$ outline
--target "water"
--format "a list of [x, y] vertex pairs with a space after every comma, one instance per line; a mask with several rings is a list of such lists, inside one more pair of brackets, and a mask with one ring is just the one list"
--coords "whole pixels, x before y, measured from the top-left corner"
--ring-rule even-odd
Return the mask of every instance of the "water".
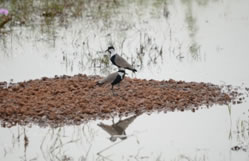
[[[194, 113], [189, 111], [188, 112], [162, 113], [156, 113], [149, 116], [147, 114], [139, 116], [130, 124], [126, 130], [128, 138], [124, 140], [117, 139], [116, 143], [109, 140], [110, 136], [106, 131], [97, 126], [101, 121], [94, 121], [78, 126], [65, 126], [57, 129], [49, 128], [43, 128], [35, 126], [27, 127], [16, 126], [11, 128], [1, 128], [1, 160], [68, 160], [85, 160], [151, 160], [242, 160], [248, 160], [248, 151], [238, 150], [240, 151], [234, 151], [230, 149], [235, 146], [242, 146], [248, 149], [248, 111], [243, 105], [236, 105], [231, 110], [231, 115], [229, 115], [228, 107], [224, 106], [200, 110]], [[103, 121], [106, 124], [111, 125], [113, 121]], [[243, 120], [247, 125], [241, 126]], [[247, 128], [244, 132], [242, 128]]]
[[[117, 3], [104, 1], [100, 4], [93, 1], [87, 3], [80, 17], [72, 18], [67, 22], [60, 24], [58, 19], [45, 23], [41, 19], [37, 20], [40, 24], [35, 27], [28, 25], [11, 27], [8, 34], [0, 35], [0, 81], [10, 81], [12, 78], [14, 82], [40, 78], [44, 76], [51, 77], [64, 74], [71, 75], [82, 73], [92, 75], [105, 75], [117, 69], [107, 61], [104, 51], [109, 44], [114, 44], [118, 51], [138, 68], [137, 74], [128, 73], [130, 77], [161, 80], [170, 79], [203, 82], [209, 82], [221, 85], [230, 84], [234, 86], [249, 87], [248, 63], [249, 21], [249, 4], [248, 0], [204, 1], [187, 0], [177, 1], [161, 1], [121, 1]], [[132, 121], [126, 129], [127, 139], [123, 140], [118, 139], [114, 142], [110, 141], [110, 135], [96, 124], [103, 122], [111, 126], [112, 120], [102, 121], [98, 120], [77, 126], [64, 126], [60, 128], [40, 127], [36, 125], [22, 126], [17, 126], [10, 128], [0, 128], [1, 137], [0, 142], [0, 160], [122, 160], [140, 160], [205, 161], [236, 160], [245, 161], [249, 160], [249, 106], [247, 97], [244, 103], [238, 105], [220, 106], [216, 105], [209, 109], [204, 108], [194, 112], [188, 111], [182, 112], [154, 113], [150, 115], [144, 114]], [[115, 118], [116, 123], [120, 118]], [[239, 150], [233, 149], [239, 146]]]

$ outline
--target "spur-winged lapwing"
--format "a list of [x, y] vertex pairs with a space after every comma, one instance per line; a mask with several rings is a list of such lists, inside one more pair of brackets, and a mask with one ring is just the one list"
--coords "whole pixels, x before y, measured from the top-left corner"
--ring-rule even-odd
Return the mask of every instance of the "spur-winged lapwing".
[[134, 72], [137, 72], [137, 70], [130, 65], [125, 59], [116, 53], [114, 48], [115, 47], [111, 46], [105, 51], [108, 51], [111, 55], [110, 59], [113, 64], [120, 68], [124, 68], [130, 70]]
[[113, 90], [114, 85], [118, 84], [124, 79], [126, 72], [125, 74], [125, 69], [121, 68], [119, 68], [118, 72], [115, 72], [108, 75], [108, 76], [97, 82], [98, 85], [101, 85], [107, 83], [111, 83], [112, 87], [111, 89], [113, 93], [113, 95], [115, 95], [114, 92], [114, 88]]

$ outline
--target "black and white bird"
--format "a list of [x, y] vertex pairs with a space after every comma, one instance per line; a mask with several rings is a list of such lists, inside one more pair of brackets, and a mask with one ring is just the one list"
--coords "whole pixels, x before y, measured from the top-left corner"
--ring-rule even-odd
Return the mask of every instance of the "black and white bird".
[[138, 71], [122, 57], [116, 53], [114, 47], [112, 46], [110, 46], [106, 51], [110, 53], [111, 55], [110, 59], [113, 64], [120, 68], [122, 68], [130, 70], [134, 72], [136, 72]]
[[119, 68], [118, 72], [115, 72], [108, 75], [108, 76], [97, 82], [98, 85], [106, 84], [107, 83], [111, 83], [112, 87], [111, 89], [113, 93], [113, 95], [115, 95], [114, 92], [114, 88], [113, 90], [114, 85], [118, 84], [124, 79], [126, 72], [125, 74], [125, 69], [121, 68]]

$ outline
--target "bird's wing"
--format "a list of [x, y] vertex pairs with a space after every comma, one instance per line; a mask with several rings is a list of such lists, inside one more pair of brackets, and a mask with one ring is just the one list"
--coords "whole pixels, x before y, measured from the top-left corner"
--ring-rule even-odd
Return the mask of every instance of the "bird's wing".
[[116, 129], [109, 125], [108, 125], [101, 123], [97, 125], [100, 127], [105, 131], [112, 136], [113, 135], [119, 135], [119, 134], [116, 130]]
[[118, 72], [115, 72], [108, 75], [108, 76], [98, 82], [99, 84], [110, 83], [114, 80], [115, 80], [116, 76], [117, 78]]
[[117, 65], [118, 66], [130, 69], [134, 69], [124, 58], [117, 54], [115, 58], [115, 62]]
[[130, 117], [123, 120], [121, 120], [117, 123], [116, 124], [116, 125], [125, 130], [132, 122], [136, 119], [137, 115]]

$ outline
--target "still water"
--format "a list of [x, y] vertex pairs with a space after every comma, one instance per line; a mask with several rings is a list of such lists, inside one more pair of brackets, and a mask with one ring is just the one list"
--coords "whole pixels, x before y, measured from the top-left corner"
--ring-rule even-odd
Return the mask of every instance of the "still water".
[[[87, 2], [81, 16], [72, 18], [65, 22], [61, 22], [60, 17], [44, 21], [38, 15], [36, 25], [26, 25], [5, 27], [7, 34], [0, 34], [0, 81], [12, 81], [17, 82], [32, 79], [37, 79], [44, 76], [51, 77], [64, 74], [71, 75], [81, 73], [91, 75], [105, 75], [116, 70], [108, 61], [108, 54], [103, 52], [110, 44], [114, 45], [120, 54], [135, 66], [138, 70], [137, 74], [128, 73], [128, 77], [161, 80], [173, 79], [178, 80], [204, 82], [211, 82], [219, 85], [230, 84], [235, 87], [249, 87], [249, 81], [249, 54], [249, 0], [198, 0], [138, 1], [104, 1], [100, 3], [93, 1]], [[9, 128], [0, 127], [0, 160], [8, 161], [17, 160], [61, 160], [65, 161], [70, 160], [82, 161], [87, 160], [126, 160], [213, 161], [249, 161], [249, 108], [248, 97], [242, 104], [223, 106], [216, 105], [211, 108], [203, 108], [193, 113], [192, 111], [144, 114], [136, 117], [126, 118], [114, 118], [114, 120], [98, 120], [75, 126], [64, 126], [59, 128], [41, 127], [32, 124], [28, 126], [17, 126]], [[113, 131], [114, 123], [123, 125], [127, 138], [117, 138], [110, 140], [111, 135], [99, 125], [104, 125]]]

